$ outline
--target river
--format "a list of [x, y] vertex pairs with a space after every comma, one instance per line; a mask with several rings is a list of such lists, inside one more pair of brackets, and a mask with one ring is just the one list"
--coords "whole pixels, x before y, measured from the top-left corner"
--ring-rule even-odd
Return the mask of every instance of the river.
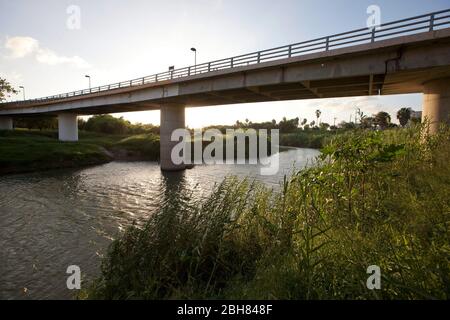
[[151, 162], [114, 162], [89, 168], [56, 170], [36, 173], [20, 174], [0, 177], [0, 299], [71, 299], [75, 293], [67, 289], [66, 282], [67, 277], [66, 270], [69, 265], [76, 265], [80, 267], [83, 279], [87, 281], [99, 275], [101, 258], [105, 253], [110, 242], [134, 221], [142, 222], [165, 201], [191, 191], [194, 196], [207, 195], [214, 185], [227, 176], [247, 177], [263, 182], [272, 188], [278, 188], [283, 176], [291, 174], [294, 168], [299, 169], [312, 164], [319, 151], [312, 149], [292, 149], [280, 153], [280, 169], [278, 174], [270, 176], [259, 175], [259, 165], [201, 165], [187, 171], [175, 173], [162, 173], [157, 163]]

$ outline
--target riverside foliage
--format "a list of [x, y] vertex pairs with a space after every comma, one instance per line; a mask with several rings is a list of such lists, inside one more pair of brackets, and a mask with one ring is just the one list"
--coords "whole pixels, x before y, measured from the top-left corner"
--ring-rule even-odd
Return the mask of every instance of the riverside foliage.
[[[208, 197], [197, 199], [189, 194], [168, 203], [142, 226], [132, 226], [120, 237], [112, 243], [102, 265], [102, 275], [80, 294], [80, 298], [103, 299], [171, 299], [176, 298], [199, 299], [206, 298], [249, 299], [450, 299], [450, 168], [448, 164], [450, 153], [450, 130], [444, 126], [437, 135], [424, 140], [422, 128], [392, 130], [383, 132], [359, 131], [336, 136], [325, 147], [316, 167], [300, 171], [282, 182], [279, 191], [270, 189], [259, 183], [230, 177], [217, 186]], [[370, 290], [366, 288], [367, 268], [370, 264], [381, 267], [381, 290]]]

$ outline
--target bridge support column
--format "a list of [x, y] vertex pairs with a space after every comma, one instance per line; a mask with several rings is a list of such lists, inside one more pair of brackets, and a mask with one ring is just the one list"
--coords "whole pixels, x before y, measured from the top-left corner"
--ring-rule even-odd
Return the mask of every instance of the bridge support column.
[[0, 118], [0, 130], [13, 130], [13, 121], [12, 117], [8, 117], [2, 116]]
[[160, 162], [161, 170], [166, 171], [178, 171], [183, 170], [186, 168], [185, 164], [181, 164], [177, 165], [172, 162], [171, 155], [172, 148], [179, 142], [175, 141], [171, 141], [171, 135], [174, 130], [177, 129], [185, 128], [185, 109], [184, 105], [176, 104], [166, 104], [161, 106], [160, 113]]
[[428, 119], [429, 123], [429, 128], [428, 133], [431, 134], [437, 133], [440, 123], [450, 123], [450, 78], [443, 78], [434, 80], [424, 83], [424, 90], [422, 120]]
[[59, 140], [62, 141], [78, 141], [78, 125], [77, 116], [76, 114], [62, 113], [58, 115], [58, 126]]

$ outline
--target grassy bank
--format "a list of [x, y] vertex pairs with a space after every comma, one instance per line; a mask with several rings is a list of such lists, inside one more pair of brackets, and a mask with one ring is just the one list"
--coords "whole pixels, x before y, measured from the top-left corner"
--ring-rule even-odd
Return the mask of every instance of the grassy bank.
[[56, 131], [20, 130], [10, 131], [0, 131], [0, 174], [27, 172], [60, 168], [80, 167], [105, 163], [115, 159], [138, 160], [157, 160], [159, 156], [159, 138], [151, 134], [134, 136], [101, 134], [80, 131], [78, 142], [58, 142]]
[[[332, 137], [336, 135], [336, 132], [332, 131], [314, 130], [302, 131], [304, 130], [298, 130], [297, 132], [291, 133], [284, 133], [280, 134], [280, 145], [284, 146], [302, 148], [308, 148], [319, 149], [325, 146], [329, 141]], [[338, 134], [342, 134], [342, 132], [338, 132]]]
[[[216, 187], [208, 197], [195, 201], [188, 197], [169, 203], [149, 219], [143, 227], [131, 227], [110, 246], [107, 256], [102, 261], [102, 276], [81, 293], [80, 298], [119, 299], [217, 298], [292, 299], [450, 299], [450, 168], [447, 163], [450, 153], [450, 131], [446, 129], [422, 145], [419, 130], [402, 130], [379, 133], [362, 131], [337, 137], [328, 143], [320, 166], [298, 172], [292, 179], [283, 183], [281, 192], [272, 191], [260, 184], [229, 178]], [[371, 265], [381, 266], [382, 290], [367, 290], [367, 268]]]

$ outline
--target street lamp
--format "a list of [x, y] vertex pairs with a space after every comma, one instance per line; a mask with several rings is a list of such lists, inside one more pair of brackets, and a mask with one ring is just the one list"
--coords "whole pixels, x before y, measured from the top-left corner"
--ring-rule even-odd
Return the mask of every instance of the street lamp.
[[90, 75], [85, 75], [85, 77], [89, 79], [89, 89], [91, 89], [91, 79]]
[[197, 49], [193, 47], [190, 50], [194, 52], [194, 74], [196, 74], [197, 57]]
[[24, 86], [19, 86], [20, 89], [22, 89], [23, 95], [23, 100], [25, 100], [25, 90]]
[[173, 66], [169, 66], [170, 77], [173, 78], [173, 74], [175, 67]]

